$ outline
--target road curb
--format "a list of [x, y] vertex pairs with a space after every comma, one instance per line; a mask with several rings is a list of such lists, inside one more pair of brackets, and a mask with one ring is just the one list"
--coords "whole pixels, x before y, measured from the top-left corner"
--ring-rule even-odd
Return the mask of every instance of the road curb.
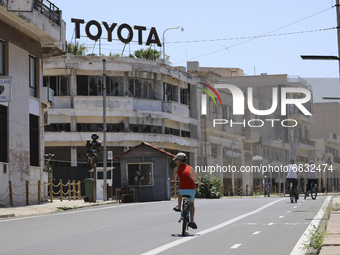
[[0, 215], [0, 218], [6, 218], [15, 217], [15, 214], [8, 214], [4, 215]]

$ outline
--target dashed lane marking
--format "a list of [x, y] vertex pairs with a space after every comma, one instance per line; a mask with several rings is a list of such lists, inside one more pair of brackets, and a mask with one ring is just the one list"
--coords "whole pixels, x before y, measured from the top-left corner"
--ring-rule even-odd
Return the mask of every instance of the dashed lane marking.
[[257, 213], [273, 205], [278, 202], [285, 200], [285, 198], [282, 198], [269, 203], [253, 211], [244, 214], [229, 220], [217, 225], [204, 230], [199, 232], [192, 236], [188, 236], [185, 238], [179, 239], [177, 240], [161, 246], [149, 251], [142, 254], [143, 255], [151, 255], [158, 254], [162, 252], [184, 243], [202, 236], [227, 226], [234, 223], [235, 222], [242, 219]]
[[231, 247], [229, 248], [231, 249], [235, 249], [239, 248], [242, 244], [236, 244]]

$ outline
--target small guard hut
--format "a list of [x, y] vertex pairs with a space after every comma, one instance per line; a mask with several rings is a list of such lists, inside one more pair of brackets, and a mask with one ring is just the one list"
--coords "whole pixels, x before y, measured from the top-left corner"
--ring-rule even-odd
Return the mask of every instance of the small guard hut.
[[165, 151], [146, 142], [141, 142], [141, 143], [115, 156], [114, 159], [120, 161], [121, 181], [121, 189], [116, 189], [121, 191], [123, 195], [123, 190], [133, 191], [133, 200], [141, 202], [167, 200], [171, 200], [170, 171], [170, 164], [175, 155]]

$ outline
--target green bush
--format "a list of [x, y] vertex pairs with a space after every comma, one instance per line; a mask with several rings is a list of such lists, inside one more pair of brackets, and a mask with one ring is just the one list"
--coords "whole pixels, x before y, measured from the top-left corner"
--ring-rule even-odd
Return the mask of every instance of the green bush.
[[213, 176], [205, 175], [204, 175], [200, 177], [203, 184], [200, 188], [199, 186], [196, 193], [196, 198], [202, 198], [217, 199], [223, 196], [224, 195], [220, 192], [222, 184], [222, 183], [220, 179]]

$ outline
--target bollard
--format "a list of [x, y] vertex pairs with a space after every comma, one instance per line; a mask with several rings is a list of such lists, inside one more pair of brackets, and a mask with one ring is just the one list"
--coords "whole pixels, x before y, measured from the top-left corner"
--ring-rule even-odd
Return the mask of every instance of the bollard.
[[75, 181], [74, 179], [72, 183], [73, 189], [73, 199], [76, 200], [76, 190]]
[[228, 196], [230, 196], [230, 184], [228, 184]]
[[70, 180], [68, 180], [68, 191], [69, 201], [71, 201], [71, 187]]
[[10, 202], [10, 203], [13, 208], [13, 199], [12, 184], [10, 180], [9, 182], [9, 188]]
[[40, 205], [41, 201], [41, 182], [42, 181], [38, 180], [38, 202]]
[[246, 186], [246, 194], [245, 194], [247, 197], [248, 193], [248, 183]]
[[26, 205], [29, 205], [29, 182], [27, 179], [26, 184]]
[[78, 199], [81, 200], [81, 183], [82, 182], [78, 181]]
[[63, 201], [63, 186], [62, 179], [59, 180], [60, 188], [60, 201]]
[[50, 186], [50, 198], [52, 204], [53, 202], [53, 186], [52, 179], [49, 184]]

